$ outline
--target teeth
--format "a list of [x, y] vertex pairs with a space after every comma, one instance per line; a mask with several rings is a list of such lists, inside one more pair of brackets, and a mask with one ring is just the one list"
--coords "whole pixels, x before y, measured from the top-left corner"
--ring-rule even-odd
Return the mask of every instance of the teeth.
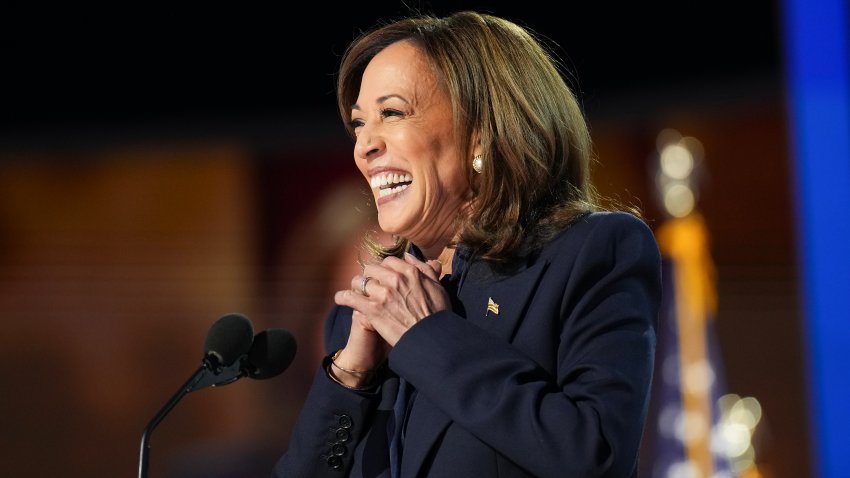
[[[370, 185], [373, 189], [395, 184], [402, 183], [400, 182], [408, 183], [412, 181], [412, 176], [409, 174], [388, 173], [374, 176], [370, 180]], [[387, 190], [394, 189], [395, 187], [391, 188], [387, 188]]]
[[398, 186], [390, 188], [380, 189], [378, 190], [379, 198], [383, 197], [400, 192], [408, 188], [410, 184], [403, 184]]

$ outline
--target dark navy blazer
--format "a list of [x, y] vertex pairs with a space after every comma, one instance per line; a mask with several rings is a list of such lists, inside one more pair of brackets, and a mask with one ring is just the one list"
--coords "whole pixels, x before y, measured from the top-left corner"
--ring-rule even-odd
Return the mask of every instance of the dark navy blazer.
[[[275, 467], [275, 478], [329, 477], [389, 477], [388, 428], [392, 429], [392, 410], [401, 376], [417, 389], [407, 418], [401, 468], [401, 477], [636, 477], [638, 451], [649, 399], [661, 289], [659, 251], [651, 230], [639, 219], [623, 212], [586, 214], [522, 265], [505, 274], [482, 260], [471, 260], [451, 311], [438, 312], [420, 321], [406, 332], [391, 351], [380, 386], [368, 392], [353, 392], [328, 379], [324, 359], [294, 428], [288, 449]], [[326, 323], [326, 348], [330, 354], [345, 345], [351, 322], [351, 309], [335, 306]]]

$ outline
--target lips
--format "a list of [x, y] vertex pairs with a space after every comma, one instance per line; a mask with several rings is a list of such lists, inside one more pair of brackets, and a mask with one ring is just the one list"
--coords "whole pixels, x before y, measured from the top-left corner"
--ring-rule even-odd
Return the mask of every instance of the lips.
[[384, 172], [372, 176], [370, 180], [370, 186], [374, 189], [378, 189], [378, 197], [381, 198], [400, 192], [408, 188], [412, 182], [413, 178], [409, 173], [400, 172]]

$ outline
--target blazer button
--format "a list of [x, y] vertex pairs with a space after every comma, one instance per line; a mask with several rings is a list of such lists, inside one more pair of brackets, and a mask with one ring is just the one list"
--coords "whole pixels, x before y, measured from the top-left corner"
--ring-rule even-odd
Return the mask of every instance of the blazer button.
[[327, 458], [327, 465], [333, 469], [337, 470], [341, 468], [343, 463], [341, 458], [337, 456], [332, 456]]
[[344, 414], [338, 417], [338, 424], [343, 428], [348, 429], [352, 427], [352, 420], [350, 416], [346, 414]]
[[339, 442], [343, 443], [348, 442], [350, 438], [350, 434], [348, 430], [344, 428], [340, 428], [335, 431], [335, 435], [338, 441]]
[[335, 444], [331, 447], [331, 451], [332, 455], [339, 457], [345, 455], [348, 449], [344, 446], [346, 445], [339, 444]]

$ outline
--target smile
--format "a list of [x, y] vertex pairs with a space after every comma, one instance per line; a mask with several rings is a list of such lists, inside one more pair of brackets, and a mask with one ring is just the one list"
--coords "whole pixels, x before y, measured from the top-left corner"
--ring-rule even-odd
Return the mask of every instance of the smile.
[[382, 198], [392, 194], [398, 193], [408, 188], [412, 182], [412, 176], [408, 173], [404, 173], [400, 174], [396, 173], [386, 173], [382, 174], [376, 175], [370, 179], [370, 186], [374, 189], [379, 189], [377, 197]]

